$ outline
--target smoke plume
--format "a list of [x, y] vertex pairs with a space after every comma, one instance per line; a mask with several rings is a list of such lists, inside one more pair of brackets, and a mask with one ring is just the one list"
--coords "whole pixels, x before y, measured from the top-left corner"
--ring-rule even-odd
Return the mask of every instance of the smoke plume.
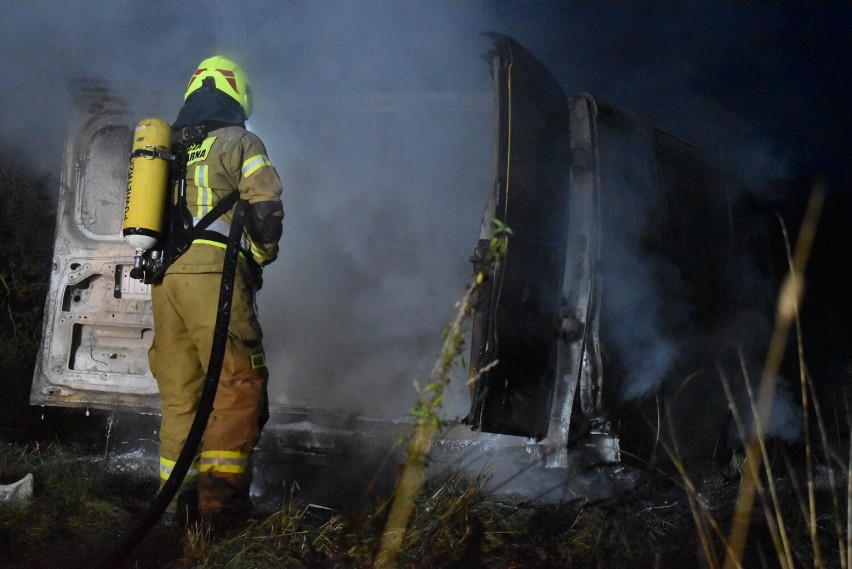
[[[273, 401], [350, 408], [391, 416], [406, 412], [414, 396], [412, 379], [426, 377], [440, 345], [441, 332], [471, 273], [468, 264], [491, 183], [493, 125], [489, 69], [482, 56], [490, 46], [480, 33], [494, 30], [514, 36], [552, 71], [568, 94], [588, 91], [702, 147], [747, 180], [809, 171], [817, 162], [808, 146], [818, 135], [816, 126], [805, 130], [810, 139], [794, 143], [781, 142], [804, 123], [803, 111], [794, 105], [796, 86], [779, 77], [795, 58], [775, 36], [788, 37], [797, 29], [811, 35], [820, 23], [788, 5], [772, 16], [760, 5], [653, 4], [639, 7], [622, 3], [404, 2], [127, 2], [93, 3], [36, 1], [4, 4], [0, 21], [0, 46], [4, 57], [1, 147], [26, 157], [37, 169], [58, 170], [70, 107], [64, 81], [82, 76], [102, 79], [127, 94], [134, 114], [173, 119], [181, 105], [184, 86], [196, 63], [218, 51], [237, 60], [251, 77], [256, 106], [248, 126], [262, 137], [285, 185], [285, 227], [280, 258], [267, 272], [259, 303], [272, 375]], [[651, 274], [656, 269], [634, 255], [635, 274]], [[657, 343], [653, 326], [643, 341]]]

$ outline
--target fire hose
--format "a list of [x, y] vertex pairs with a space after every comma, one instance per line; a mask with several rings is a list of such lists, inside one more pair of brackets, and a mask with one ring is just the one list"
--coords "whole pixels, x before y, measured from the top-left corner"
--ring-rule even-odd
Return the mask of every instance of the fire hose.
[[134, 530], [123, 539], [105, 558], [95, 564], [87, 563], [83, 567], [93, 567], [97, 569], [112, 569], [131, 552], [143, 540], [160, 518], [179, 490], [190, 467], [195, 458], [212, 410], [222, 368], [229, 328], [236, 271], [239, 260], [241, 238], [247, 211], [247, 202], [239, 199], [235, 206], [225, 251], [216, 320], [214, 328], [212, 346], [208, 366], [195, 416], [183, 448], [169, 477]]

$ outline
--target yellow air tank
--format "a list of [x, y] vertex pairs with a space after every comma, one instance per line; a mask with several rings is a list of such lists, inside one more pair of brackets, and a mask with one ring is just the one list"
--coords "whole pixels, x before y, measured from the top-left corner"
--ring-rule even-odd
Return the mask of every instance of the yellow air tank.
[[128, 244], [135, 248], [137, 257], [156, 244], [162, 233], [168, 183], [168, 175], [171, 145], [171, 127], [164, 121], [157, 118], [147, 118], [137, 123], [133, 137], [133, 148], [130, 161], [123, 227], [123, 235]]

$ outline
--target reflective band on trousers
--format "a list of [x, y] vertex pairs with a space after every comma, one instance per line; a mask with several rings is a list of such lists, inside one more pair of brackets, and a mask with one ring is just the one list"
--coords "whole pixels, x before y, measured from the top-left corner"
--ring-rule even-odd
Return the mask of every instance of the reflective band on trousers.
[[[177, 462], [161, 457], [160, 458], [160, 478], [163, 480], [167, 480], [170, 476]], [[192, 482], [196, 481], [199, 473], [199, 463], [196, 459], [191, 465], [184, 479], [184, 483]]]
[[272, 167], [273, 166], [266, 155], [262, 154], [258, 154], [247, 159], [243, 162], [242, 169], [243, 176], [247, 178], [264, 166]]
[[200, 472], [218, 472], [225, 473], [242, 474], [248, 472], [249, 460], [249, 453], [237, 451], [203, 451], [200, 456], [200, 463], [199, 468]]

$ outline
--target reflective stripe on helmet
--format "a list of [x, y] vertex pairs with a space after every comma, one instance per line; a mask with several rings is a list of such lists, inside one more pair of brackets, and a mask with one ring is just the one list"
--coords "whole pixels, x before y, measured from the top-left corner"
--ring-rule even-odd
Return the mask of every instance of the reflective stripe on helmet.
[[199, 67], [193, 74], [190, 79], [185, 90], [189, 93], [194, 80], [209, 70], [205, 67]]

